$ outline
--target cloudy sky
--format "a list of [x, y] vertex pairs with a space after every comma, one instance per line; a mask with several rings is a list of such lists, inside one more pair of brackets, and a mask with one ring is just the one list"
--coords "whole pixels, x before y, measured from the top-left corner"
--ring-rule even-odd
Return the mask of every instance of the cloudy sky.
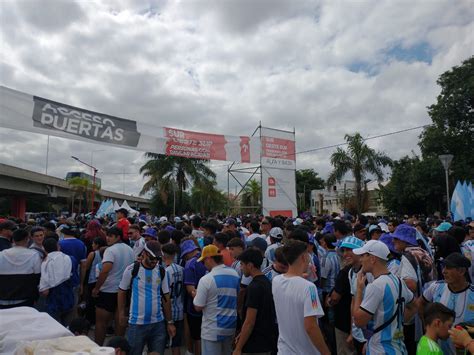
[[[470, 0], [393, 0], [355, 1], [254, 0], [122, 1], [2, 0], [0, 6], [0, 84], [21, 91], [92, 110], [154, 124], [206, 132], [249, 136], [260, 122], [265, 126], [296, 131], [298, 151], [344, 142], [344, 134], [358, 132], [367, 137], [431, 123], [425, 108], [434, 102], [439, 91], [436, 80], [441, 73], [460, 63], [474, 53], [474, 1]], [[88, 162], [93, 161], [100, 171], [103, 188], [136, 195], [144, 182], [137, 172], [144, 161], [143, 153], [51, 137], [48, 174], [64, 178], [67, 171], [83, 170], [70, 156], [75, 155]], [[45, 172], [47, 137], [0, 128], [0, 162], [40, 172]], [[394, 159], [418, 151], [417, 143], [420, 130], [367, 141], [372, 148], [385, 151]], [[332, 149], [297, 156], [297, 168], [314, 168], [324, 178], [330, 170], [329, 157]], [[211, 162], [221, 187], [225, 189], [227, 177], [225, 162]]]

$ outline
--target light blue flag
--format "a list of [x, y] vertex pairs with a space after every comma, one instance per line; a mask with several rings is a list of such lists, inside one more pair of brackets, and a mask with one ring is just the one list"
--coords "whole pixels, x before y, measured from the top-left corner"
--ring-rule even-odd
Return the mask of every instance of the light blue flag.
[[471, 196], [468, 185], [466, 181], [464, 181], [462, 185], [463, 187], [463, 198], [464, 214], [465, 218], [470, 217], [471, 211]]
[[469, 182], [468, 189], [469, 189], [470, 199], [470, 217], [474, 219], [474, 192], [472, 182]]
[[452, 195], [451, 202], [451, 211], [453, 219], [453, 221], [464, 220], [465, 218], [464, 214], [463, 195], [463, 189], [461, 183], [458, 181]]

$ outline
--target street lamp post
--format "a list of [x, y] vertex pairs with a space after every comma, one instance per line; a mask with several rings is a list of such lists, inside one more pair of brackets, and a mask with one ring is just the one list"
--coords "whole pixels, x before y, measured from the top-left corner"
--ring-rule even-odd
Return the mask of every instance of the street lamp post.
[[450, 209], [449, 192], [449, 180], [448, 182], [449, 177], [448, 175], [449, 171], [449, 167], [453, 158], [453, 155], [449, 154], [443, 154], [445, 155], [440, 155], [438, 156], [445, 170], [446, 186], [446, 190], [447, 196], [446, 194], [447, 208], [447, 214], [451, 213]]
[[93, 170], [93, 183], [91, 197], [91, 208], [92, 218], [94, 215], [94, 207], [95, 191], [96, 179], [96, 175], [98, 171], [98, 169], [91, 165], [82, 161], [78, 158], [74, 156], [72, 156], [70, 157], [82, 164], [89, 167]]

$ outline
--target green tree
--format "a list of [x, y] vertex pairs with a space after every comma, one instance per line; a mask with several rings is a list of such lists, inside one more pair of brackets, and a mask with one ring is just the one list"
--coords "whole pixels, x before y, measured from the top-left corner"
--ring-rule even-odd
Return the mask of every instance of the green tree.
[[260, 210], [261, 198], [261, 187], [260, 182], [254, 179], [251, 179], [247, 184], [241, 194], [241, 201], [243, 206], [250, 206], [254, 207], [250, 210], [254, 211], [257, 205]]
[[227, 198], [224, 193], [218, 190], [216, 181], [209, 184], [195, 184], [191, 189], [190, 201], [191, 207], [194, 211], [199, 212], [203, 215], [208, 215], [212, 212], [216, 212], [224, 210], [226, 206], [227, 202]]
[[425, 129], [420, 138], [419, 145], [421, 149], [423, 159], [435, 158], [439, 155], [448, 153], [454, 155], [450, 169], [453, 180], [474, 180], [474, 155], [473, 151], [474, 143], [474, 55], [458, 66], [454, 67], [441, 75], [437, 81], [441, 88], [436, 103], [428, 107], [428, 113], [432, 120], [433, 124]]
[[393, 162], [391, 180], [386, 186], [381, 188], [382, 198], [384, 206], [390, 211], [397, 214], [429, 214], [443, 209], [446, 204], [443, 198], [445, 195], [445, 182], [444, 171], [438, 157], [431, 157], [423, 159], [417, 156], [410, 157], [406, 156]]
[[312, 169], [301, 169], [296, 171], [296, 188], [297, 194], [304, 193], [304, 201], [302, 206], [298, 206], [300, 210], [306, 210], [310, 206], [311, 200], [311, 190], [319, 190], [324, 188], [324, 180], [317, 175], [319, 174]]
[[82, 204], [83, 200], [86, 200], [86, 196], [87, 192], [89, 189], [89, 185], [90, 183], [88, 179], [79, 177], [74, 177], [67, 180], [68, 183], [71, 188], [72, 192], [72, 213], [74, 210], [75, 198], [78, 197], [79, 201], [78, 213], [82, 213]]
[[383, 178], [383, 174], [382, 167], [390, 166], [392, 162], [390, 158], [384, 154], [376, 151], [366, 145], [363, 138], [358, 132], [353, 135], [344, 135], [348, 145], [347, 150], [339, 148], [331, 155], [331, 162], [333, 169], [327, 180], [328, 187], [342, 180], [346, 173], [351, 172], [355, 180], [355, 193], [357, 204], [357, 214], [362, 213], [363, 201], [363, 185], [366, 178], [367, 174], [373, 174], [380, 182]]
[[184, 201], [184, 193], [192, 184], [209, 183], [215, 179], [216, 175], [206, 164], [206, 160], [169, 156], [147, 152], [144, 156], [149, 159], [140, 169], [140, 173], [148, 179], [141, 190], [141, 194], [152, 192], [158, 195], [163, 203], [169, 203], [168, 197], [176, 193], [177, 197], [176, 206], [176, 211], [181, 213], [185, 210]]

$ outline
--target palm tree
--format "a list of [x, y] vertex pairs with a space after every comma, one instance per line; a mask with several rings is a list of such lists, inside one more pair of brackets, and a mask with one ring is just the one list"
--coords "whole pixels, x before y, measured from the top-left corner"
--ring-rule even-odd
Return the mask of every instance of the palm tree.
[[355, 178], [356, 191], [357, 214], [362, 213], [363, 199], [362, 186], [365, 180], [367, 173], [375, 175], [379, 183], [383, 178], [383, 174], [382, 167], [391, 166], [392, 160], [383, 153], [377, 152], [366, 145], [363, 138], [358, 132], [353, 135], [345, 134], [345, 139], [348, 145], [347, 152], [339, 147], [331, 156], [331, 162], [333, 169], [327, 180], [328, 187], [337, 182], [340, 182], [346, 173], [350, 171]]
[[76, 196], [80, 197], [79, 198], [79, 209], [78, 213], [80, 214], [82, 211], [82, 201], [84, 198], [84, 196], [88, 190], [89, 186], [89, 180], [85, 178], [78, 177], [74, 177], [67, 180], [68, 183], [71, 188], [72, 192], [72, 208], [71, 213], [74, 212], [74, 201]]
[[139, 170], [148, 180], [144, 185], [140, 193], [143, 194], [152, 191], [160, 195], [162, 202], [166, 203], [168, 199], [168, 195], [173, 193], [177, 188], [178, 196], [178, 210], [181, 208], [183, 200], [183, 191], [186, 191], [191, 184], [200, 184], [208, 183], [216, 178], [215, 174], [206, 164], [206, 160], [194, 159], [190, 158], [170, 156], [147, 152], [144, 156], [149, 159]]
[[245, 206], [250, 206], [254, 207], [256, 206], [260, 206], [261, 194], [261, 188], [260, 184], [257, 180], [253, 179], [247, 183], [242, 193], [242, 204]]
[[199, 212], [203, 215], [207, 215], [212, 212], [216, 212], [221, 211], [225, 208], [226, 204], [226, 195], [221, 191], [217, 190], [217, 184], [214, 180], [212, 183], [204, 183], [196, 184], [192, 187], [191, 192], [191, 206], [195, 212]]

